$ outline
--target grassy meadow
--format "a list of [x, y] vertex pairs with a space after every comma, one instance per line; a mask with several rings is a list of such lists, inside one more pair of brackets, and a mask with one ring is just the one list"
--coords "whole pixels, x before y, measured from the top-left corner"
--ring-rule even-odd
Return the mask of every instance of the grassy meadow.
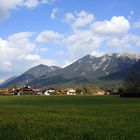
[[140, 99], [130, 98], [121, 98], [117, 96], [51, 96], [47, 97], [41, 96], [14, 96], [8, 97], [4, 96], [0, 98], [0, 140], [140, 140]]

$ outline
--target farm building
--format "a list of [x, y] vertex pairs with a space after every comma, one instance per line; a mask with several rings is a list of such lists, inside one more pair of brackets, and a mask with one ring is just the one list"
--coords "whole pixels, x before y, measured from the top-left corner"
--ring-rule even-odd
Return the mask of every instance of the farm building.
[[74, 89], [69, 89], [66, 91], [67, 95], [76, 95], [76, 90]]
[[43, 94], [47, 96], [48, 96], [55, 93], [57, 91], [53, 88], [49, 88], [45, 90], [43, 90]]
[[23, 87], [19, 87], [15, 89], [15, 88], [9, 90], [8, 92], [13, 95], [33, 95], [34, 93], [34, 92], [32, 88], [28, 86], [21, 86]]
[[17, 95], [33, 95], [34, 93], [34, 92], [32, 88], [28, 86], [23, 86], [25, 87], [21, 87], [18, 89], [19, 91]]
[[42, 90], [40, 89], [33, 89], [34, 94], [37, 95], [42, 95]]
[[105, 95], [106, 93], [104, 90], [100, 89], [90, 89], [90, 93], [94, 95]]
[[60, 88], [59, 93], [69, 95], [76, 95], [76, 90], [71, 88], [67, 88], [65, 89], [61, 89]]
[[17, 95], [19, 92], [19, 88], [16, 89], [14, 88], [9, 90], [8, 89], [8, 93], [10, 93], [12, 95]]

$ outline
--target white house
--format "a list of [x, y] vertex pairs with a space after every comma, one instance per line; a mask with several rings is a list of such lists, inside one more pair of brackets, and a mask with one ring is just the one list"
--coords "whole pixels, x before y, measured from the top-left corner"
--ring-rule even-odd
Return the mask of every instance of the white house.
[[51, 94], [46, 90], [44, 93], [44, 95], [49, 96]]
[[50, 88], [44, 91], [44, 95], [48, 96], [56, 92], [57, 91], [53, 88]]
[[50, 88], [46, 90], [50, 93], [55, 93], [57, 91], [53, 88]]
[[76, 90], [72, 89], [68, 89], [66, 92], [67, 95], [76, 95]]

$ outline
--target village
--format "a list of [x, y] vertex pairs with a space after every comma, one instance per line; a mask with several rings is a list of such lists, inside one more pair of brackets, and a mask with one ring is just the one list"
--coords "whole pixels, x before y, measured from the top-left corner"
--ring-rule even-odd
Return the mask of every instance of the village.
[[87, 94], [94, 95], [117, 95], [118, 93], [118, 91], [113, 89], [112, 90], [108, 90], [106, 91], [102, 89], [96, 88], [87, 88], [89, 89], [85, 88], [84, 89], [76, 88], [54, 88], [52, 87], [44, 89], [36, 89], [29, 86], [22, 86], [18, 87], [10, 89], [6, 88], [4, 89], [0, 89], [0, 96], [7, 96], [5, 95], [9, 96], [16, 95], [18, 96], [23, 95], [39, 95], [43, 96], [44, 94], [44, 96], [57, 95], [83, 95]]

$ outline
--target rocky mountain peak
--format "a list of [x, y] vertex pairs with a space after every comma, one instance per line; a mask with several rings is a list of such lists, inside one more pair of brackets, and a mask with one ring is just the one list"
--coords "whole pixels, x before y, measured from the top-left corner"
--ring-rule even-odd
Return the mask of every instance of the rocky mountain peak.
[[55, 84], [56, 81], [57, 85], [59, 83], [69, 81], [69, 83], [72, 79], [76, 80], [80, 78], [92, 81], [94, 79], [99, 79], [100, 77], [104, 77], [106, 76], [117, 72], [117, 73], [125, 69], [125, 70], [131, 68], [137, 61], [139, 57], [140, 56], [134, 55], [123, 54], [115, 53], [108, 53], [110, 54], [106, 54], [101, 57], [95, 57], [91, 55], [87, 55], [68, 66], [62, 69], [59, 67], [55, 66], [51, 66], [51, 67], [41, 64], [37, 66], [30, 69], [18, 77], [4, 85], [7, 86], [8, 86], [12, 84], [23, 85], [27, 85], [27, 84], [31, 85], [31, 86], [44, 84], [44, 85], [48, 84], [46, 82]]

